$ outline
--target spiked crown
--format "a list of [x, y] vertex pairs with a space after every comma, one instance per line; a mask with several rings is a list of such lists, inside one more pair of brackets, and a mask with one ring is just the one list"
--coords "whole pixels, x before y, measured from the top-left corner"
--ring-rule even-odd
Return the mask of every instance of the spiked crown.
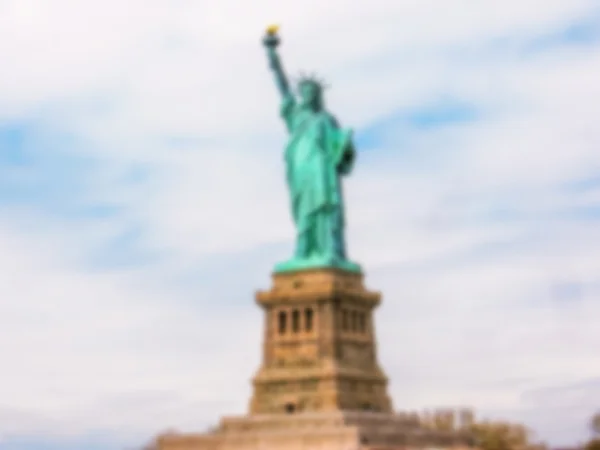
[[297, 87], [299, 87], [305, 84], [311, 84], [318, 88], [321, 92], [329, 87], [327, 83], [322, 79], [318, 77], [315, 73], [310, 74], [306, 74], [302, 72], [295, 78], [295, 83]]

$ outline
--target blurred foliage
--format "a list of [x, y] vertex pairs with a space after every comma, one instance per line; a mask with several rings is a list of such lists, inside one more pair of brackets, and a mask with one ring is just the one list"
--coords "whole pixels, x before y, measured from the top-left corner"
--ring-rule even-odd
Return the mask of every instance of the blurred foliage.
[[596, 438], [591, 440], [585, 445], [584, 449], [587, 450], [600, 450], [600, 439], [598, 438]]
[[593, 434], [597, 436], [600, 436], [600, 411], [594, 414], [590, 420], [590, 428]]
[[477, 421], [474, 411], [465, 407], [461, 409], [440, 409], [433, 411], [426, 411], [421, 416], [421, 423], [430, 429], [442, 431], [460, 431], [469, 433], [473, 436], [478, 447], [484, 450], [543, 450], [547, 447], [543, 443], [531, 442], [532, 433], [522, 424], [503, 421], [495, 421], [489, 420]]

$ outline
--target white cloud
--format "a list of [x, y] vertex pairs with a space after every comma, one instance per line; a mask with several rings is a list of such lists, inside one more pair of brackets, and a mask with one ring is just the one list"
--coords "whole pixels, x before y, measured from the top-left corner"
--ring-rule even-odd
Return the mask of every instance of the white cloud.
[[[599, 374], [594, 352], [600, 340], [592, 319], [598, 315], [598, 271], [595, 223], [578, 222], [562, 213], [567, 207], [597, 205], [597, 193], [560, 192], [560, 184], [593, 174], [599, 168], [597, 128], [600, 62], [588, 48], [556, 48], [539, 55], [519, 55], [522, 41], [560, 30], [592, 9], [593, 1], [434, 2], [430, 1], [306, 2], [158, 1], [101, 2], [21, 0], [0, 2], [0, 117], [9, 120], [26, 118], [78, 136], [83, 144], [64, 151], [98, 158], [98, 172], [90, 173], [83, 197], [91, 204], [105, 200], [125, 208], [117, 217], [75, 224], [31, 211], [0, 209], [0, 343], [0, 359], [12, 362], [2, 371], [0, 429], [5, 434], [81, 434], [100, 429], [142, 436], [172, 425], [192, 430], [229, 413], [242, 413], [249, 393], [247, 380], [258, 363], [260, 323], [250, 295], [267, 280], [268, 270], [292, 238], [282, 167], [283, 128], [276, 117], [277, 101], [259, 42], [265, 23], [282, 22], [284, 62], [291, 72], [315, 68], [334, 85], [327, 102], [343, 123], [361, 128], [402, 111], [454, 97], [481, 110], [480, 120], [418, 133], [401, 123], [386, 130], [379, 148], [361, 155], [357, 171], [347, 183], [350, 254], [367, 268], [369, 286], [384, 290], [385, 302], [379, 315], [382, 358], [398, 408], [470, 403], [489, 413], [504, 411], [514, 417], [525, 417], [558, 442], [581, 432], [574, 418], [562, 432], [551, 434], [560, 413], [527, 401], [527, 393], [546, 386], [565, 386]], [[133, 224], [142, 225], [141, 248], [165, 251], [166, 257], [150, 265], [101, 271], [84, 265], [89, 254]], [[551, 297], [556, 283], [580, 283], [582, 295], [567, 302]], [[152, 176], [134, 187], [123, 181], [123, 175], [137, 164]], [[501, 51], [490, 55], [488, 43], [506, 37]], [[513, 212], [516, 218], [491, 220], [496, 209]], [[173, 282], [196, 270], [200, 281]], [[179, 138], [187, 141], [185, 148], [172, 143]]]
[[[3, 362], [0, 395], [2, 399], [2, 429], [4, 434], [78, 434], [106, 428], [119, 433], [143, 435], [164, 427], [174, 418], [190, 421], [209, 404], [204, 420], [211, 419], [208, 414], [232, 403], [226, 396], [222, 399], [214, 386], [235, 383], [236, 375], [230, 371], [230, 356], [236, 352], [235, 344], [252, 334], [259, 336], [258, 323], [248, 322], [248, 316], [231, 315], [211, 308], [209, 298], [185, 305], [180, 299], [167, 302], [170, 293], [135, 273], [117, 272], [86, 274], [63, 265], [59, 254], [66, 243], [76, 244], [75, 238], [41, 248], [33, 235], [28, 238], [2, 230], [0, 242], [0, 314], [3, 319], [0, 335]], [[171, 417], [166, 409], [174, 401], [179, 409], [189, 402], [195, 403], [193, 412], [190, 408], [186, 415]], [[231, 326], [240, 331], [232, 340], [214, 341], [217, 331]], [[210, 321], [197, 321], [204, 308], [209, 315]], [[147, 407], [139, 401], [151, 402], [154, 410], [140, 415]], [[249, 374], [254, 367], [249, 361], [242, 364]], [[238, 392], [245, 387], [242, 379]]]

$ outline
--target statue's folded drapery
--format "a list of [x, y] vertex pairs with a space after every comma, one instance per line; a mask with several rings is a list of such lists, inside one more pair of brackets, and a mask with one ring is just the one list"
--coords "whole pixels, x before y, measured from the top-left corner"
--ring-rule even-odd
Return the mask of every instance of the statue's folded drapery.
[[293, 218], [299, 228], [305, 228], [308, 218], [319, 211], [330, 211], [338, 209], [343, 222], [343, 200], [339, 176], [350, 173], [355, 157], [351, 130], [341, 129], [333, 116], [325, 111], [314, 112], [299, 107], [292, 97], [286, 97], [282, 103], [281, 113], [291, 134], [285, 151], [285, 159], [287, 170], [287, 180], [290, 191]]

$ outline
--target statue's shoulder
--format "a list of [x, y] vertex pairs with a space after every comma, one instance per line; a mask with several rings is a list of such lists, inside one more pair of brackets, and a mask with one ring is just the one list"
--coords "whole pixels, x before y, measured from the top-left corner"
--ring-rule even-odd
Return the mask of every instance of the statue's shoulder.
[[339, 123], [336, 117], [331, 113], [328, 111], [324, 110], [320, 112], [320, 119], [328, 125], [333, 127], [335, 128], [339, 128]]

